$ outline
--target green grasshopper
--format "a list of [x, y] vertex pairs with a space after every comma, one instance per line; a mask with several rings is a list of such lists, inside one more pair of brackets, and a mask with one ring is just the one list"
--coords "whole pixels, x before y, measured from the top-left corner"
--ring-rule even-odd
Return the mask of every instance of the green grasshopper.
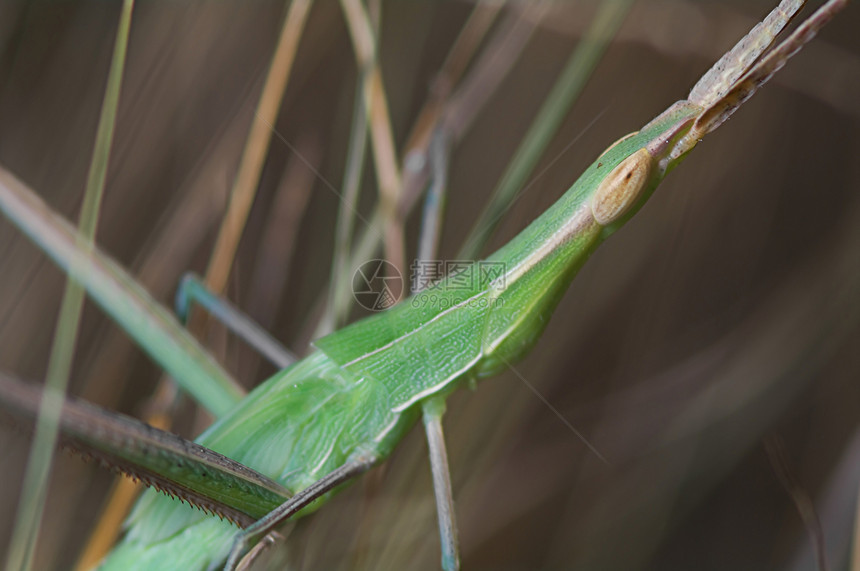
[[[179, 327], [165, 311], [147, 322], [138, 300], [123, 293], [125, 287], [142, 299], [146, 296], [120, 268], [100, 253], [73, 248], [75, 232], [7, 171], [0, 170], [0, 208], [50, 255], [179, 380], [192, 371], [202, 380], [197, 395], [220, 418], [193, 443], [82, 405], [68, 405], [62, 424], [68, 442], [144, 481], [245, 527], [238, 534], [232, 525], [150, 491], [141, 500], [131, 518], [129, 532], [104, 563], [103, 569], [203, 568], [221, 565], [234, 570], [249, 547], [263, 537], [269, 538], [284, 521], [316, 510], [335, 491], [388, 456], [421, 416], [427, 428], [440, 523], [444, 569], [458, 568], [457, 536], [441, 424], [445, 399], [452, 391], [498, 373], [526, 355], [538, 339], [564, 292], [593, 251], [637, 212], [663, 179], [705, 135], [717, 128], [821, 28], [848, 0], [830, 0], [770, 52], [774, 39], [805, 2], [786, 0], [706, 73], [684, 101], [677, 102], [637, 132], [625, 136], [602, 153], [559, 200], [515, 238], [485, 260], [475, 262], [389, 310], [367, 318], [316, 341], [314, 353], [272, 377], [233, 407], [236, 396], [225, 382], [214, 387], [204, 379], [220, 377], [219, 370], [192, 361], [189, 346], [156, 350], [153, 332], [164, 326]], [[0, 377], [4, 406], [33, 410], [36, 399], [32, 391], [5, 377]], [[487, 277], [487, 265], [505, 269]]]

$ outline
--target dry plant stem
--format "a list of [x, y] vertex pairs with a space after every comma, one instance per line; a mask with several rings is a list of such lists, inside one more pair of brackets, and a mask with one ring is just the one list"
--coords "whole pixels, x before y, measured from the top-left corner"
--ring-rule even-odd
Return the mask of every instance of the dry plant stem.
[[[539, 23], [544, 10], [531, 5], [522, 12], [517, 11], [505, 18], [458, 89], [439, 111], [435, 123], [426, 127], [428, 132], [438, 128], [448, 133], [452, 144], [456, 143], [465, 133], [490, 96], [497, 88], [513, 67]], [[378, 205], [372, 217], [360, 235], [347, 266], [353, 269], [374, 255], [382, 239], [376, 229], [383, 217], [382, 207]], [[422, 168], [404, 168], [403, 189], [399, 201], [399, 217], [402, 221], [410, 213], [426, 184], [429, 170], [426, 166]], [[430, 139], [429, 135], [424, 139], [424, 148], [411, 150], [408, 156], [418, 152], [425, 156]], [[338, 301], [349, 298], [350, 294], [348, 288], [341, 288], [335, 296]], [[410, 138], [418, 141], [416, 125]], [[461, 126], [455, 121], [463, 121]]]
[[[333, 332], [344, 324], [348, 316], [351, 301], [348, 292], [350, 282], [349, 253], [358, 210], [358, 200], [367, 149], [368, 129], [368, 116], [363, 87], [369, 69], [359, 70], [355, 91], [345, 171], [343, 178], [341, 199], [338, 211], [335, 233], [335, 242], [332, 257], [331, 277], [326, 295], [328, 299], [326, 303], [318, 299], [318, 305], [324, 306], [318, 313], [312, 338], [318, 338]], [[381, 7], [377, 1], [369, 6], [374, 32], [378, 33], [381, 23]]]
[[[437, 125], [450, 91], [470, 63], [499, 12], [501, 5], [478, 4], [474, 9], [459, 35], [434, 83], [433, 87], [414, 124], [405, 146], [402, 189], [399, 208], [400, 218], [405, 219], [410, 209], [403, 208], [404, 202], [414, 203], [424, 186], [427, 174], [426, 160], [419, 160], [417, 165], [411, 161], [413, 157], [426, 158], [431, 135]], [[336, 257], [344, 257], [333, 262], [334, 279], [330, 287], [328, 308], [315, 328], [314, 338], [333, 331], [334, 326], [341, 325], [349, 308], [349, 265], [368, 256], [357, 255], [350, 261], [347, 256], [349, 239], [352, 235], [352, 222], [356, 203], [361, 166], [363, 162], [366, 125], [366, 116], [356, 117], [351, 137], [361, 137], [360, 143], [354, 139], [350, 144], [351, 149], [361, 147], [361, 153], [351, 154], [344, 183], [343, 200], [336, 232]], [[369, 230], [364, 236], [371, 236]]]
[[[453, 88], [459, 81], [484, 39], [501, 8], [502, 4], [477, 4], [464, 25], [439, 72], [434, 80], [427, 100], [419, 113], [404, 147], [405, 151], [404, 156], [408, 157], [417, 152], [425, 156], [432, 132], [436, 127], [441, 112]], [[409, 188], [409, 179], [413, 170], [404, 165], [404, 189]]]
[[[187, 269], [194, 252], [211, 227], [221, 221], [226, 205], [226, 188], [223, 194], [218, 186], [225, 165], [241, 153], [241, 141], [247, 127], [246, 113], [251, 115], [255, 98], [249, 89], [248, 95], [238, 102], [232, 115], [216, 135], [204, 158], [186, 182], [177, 189], [178, 200], [165, 213], [156, 233], [147, 244], [137, 263], [136, 279], [157, 297], [162, 298], [176, 287], [176, 277]], [[101, 403], [110, 406], [116, 402], [122, 384], [105, 380], [123, 378], [133, 345], [125, 336], [108, 335], [98, 344], [99, 350], [92, 364], [83, 375], [84, 383], [81, 392], [86, 399], [97, 394]], [[169, 249], [171, 256], [162, 255]], [[213, 193], [213, 184], [218, 191]]]
[[350, 132], [346, 166], [342, 188], [342, 198], [339, 207], [335, 231], [335, 241], [332, 259], [332, 273], [327, 294], [328, 302], [315, 326], [314, 339], [326, 335], [344, 324], [350, 307], [350, 299], [347, 292], [350, 282], [349, 253], [354, 229], [357, 210], [357, 204], [367, 148], [367, 118], [360, 87], [363, 78], [358, 78], [359, 87], [357, 86]]
[[[204, 279], [210, 291], [216, 294], [223, 293], [235, 255], [259, 182], [264, 162], [271, 140], [278, 111], [280, 107], [312, 0], [297, 0], [290, 4], [262, 91], [231, 193], [229, 202]], [[195, 320], [193, 313], [189, 328], [193, 331], [203, 327], [204, 322]]]
[[380, 208], [384, 222], [384, 236], [386, 257], [402, 274], [405, 267], [405, 252], [403, 228], [403, 220], [397, 207], [402, 184], [393, 137], [389, 112], [381, 72], [376, 55], [376, 42], [370, 20], [359, 0], [342, 0], [341, 4], [352, 41], [358, 67], [363, 77], [362, 87], [363, 97], [367, 110], [375, 166], [379, 187]]
[[[509, 15], [502, 23], [460, 86], [447, 103], [441, 113], [438, 126], [447, 132], [452, 144], [456, 144], [468, 130], [474, 119], [513, 67], [538, 25], [540, 15], [543, 11], [542, 3], [525, 8], [523, 15], [519, 12]], [[427, 169], [415, 170], [406, 168], [404, 186], [399, 205], [401, 219], [411, 212], [427, 181]], [[355, 266], [372, 256], [378, 245], [378, 234], [372, 230], [380, 212], [378, 207], [369, 225], [358, 241], [350, 265]], [[525, 18], [525, 14], [531, 15], [531, 19]]]
[[[256, 192], [265, 156], [271, 140], [272, 130], [291, 70], [300, 37], [311, 4], [310, 0], [297, 0], [290, 5], [267, 78], [264, 85], [233, 188], [230, 201], [210, 263], [207, 279], [210, 288], [214, 291], [223, 291], [250, 207]], [[136, 494], [128, 489], [126, 484], [117, 489], [106, 506], [104, 514], [109, 520], [122, 519], [128, 512]], [[115, 540], [116, 528], [103, 522], [92, 535], [91, 544], [84, 553], [99, 560]], [[157, 389], [152, 413], [146, 417], [151, 424], [157, 424], [167, 416], [163, 413], [173, 400], [175, 392], [164, 377]], [[111, 533], [114, 537], [103, 536], [100, 531]]]
[[[417, 256], [419, 263], [436, 259], [442, 229], [448, 173], [450, 145], [443, 131], [439, 130], [431, 141], [429, 152], [432, 175], [432, 181], [427, 191]], [[414, 294], [423, 286], [413, 283], [412, 288]]]
[[440, 70], [439, 79], [447, 84], [445, 91], [450, 91], [451, 87], [459, 81], [484, 39], [491, 26], [495, 22], [502, 5], [491, 3], [482, 3], [476, 5], [463, 27]]
[[[241, 150], [235, 142], [240, 140], [247, 124], [240, 110], [253, 105], [250, 95], [238, 107], [235, 115], [217, 137], [209, 155], [187, 185], [183, 185], [178, 193], [182, 197], [178, 204], [172, 208], [160, 234], [148, 248], [137, 274], [137, 279], [154, 293], [164, 294], [176, 284], [168, 276], [175, 276], [185, 269], [193, 251], [210, 227], [218, 221], [226, 205], [216, 200], [220, 194], [211, 192], [211, 176]], [[129, 479], [120, 477], [116, 481], [97, 524], [76, 565], [79, 571], [88, 570], [101, 560], [117, 539], [121, 526], [139, 492], [139, 486]], [[107, 383], [105, 379], [123, 379], [133, 346], [125, 336], [108, 335], [99, 345], [102, 349], [84, 375], [86, 383], [80, 392], [85, 395], [98, 395], [100, 401], [108, 406], [115, 402], [123, 383]], [[178, 391], [173, 383], [159, 383], [144, 419], [151, 425], [168, 431], [171, 423], [167, 412]], [[161, 253], [169, 249], [172, 256], [165, 257]]]
[[[207, 271], [206, 280], [208, 287], [214, 292], [223, 292], [259, 181], [265, 157], [271, 141], [272, 131], [292, 67], [300, 38], [312, 0], [295, 0], [290, 5], [258, 104], [231, 193], [228, 208], [223, 220]], [[144, 419], [151, 424], [155, 424], [165, 417], [165, 412], [174, 399], [175, 391], [169, 384], [169, 379], [164, 376], [155, 391], [153, 411]], [[137, 495], [119, 487], [106, 504], [104, 515], [112, 519], [128, 513]], [[101, 523], [91, 537], [90, 544], [85, 551], [88, 556], [100, 559], [116, 538], [101, 536], [102, 531], [116, 535], [117, 529]], [[194, 319], [191, 328], [202, 327], [202, 322]]]
[[502, 24], [502, 28], [490, 44], [486, 46], [475, 66], [475, 71], [466, 78], [457, 93], [453, 95], [444, 115], [444, 128], [450, 132], [453, 140], [458, 140], [468, 129], [477, 112], [495, 90], [519, 58], [525, 45], [531, 37], [549, 8], [550, 3], [540, 2], [528, 4], [521, 8], [514, 8], [521, 12], [507, 18]]
[[208, 288], [217, 295], [224, 291], [233, 261], [260, 178], [263, 165], [271, 140], [273, 128], [292, 67], [298, 45], [312, 0], [296, 0], [291, 2], [261, 96], [231, 193], [230, 203], [215, 245], [205, 277]]
[[[271, 330], [285, 288], [289, 283], [291, 263], [297, 243], [297, 238], [315, 181], [315, 172], [320, 163], [322, 155], [318, 139], [311, 135], [305, 135], [296, 142], [296, 149], [303, 159], [294, 154], [290, 158], [282, 176], [269, 213], [265, 222], [259, 249], [256, 256], [247, 298], [247, 313], [264, 329]], [[240, 378], [253, 378], [259, 362], [259, 357], [256, 353], [244, 369], [248, 372]]]
[[[467, 131], [473, 120], [513, 67], [539, 23], [541, 15], [544, 11], [543, 4], [528, 5], [523, 12], [515, 12], [505, 18], [460, 86], [441, 110], [435, 127], [444, 130], [450, 138], [450, 144], [455, 144]], [[404, 172], [403, 191], [400, 196], [399, 210], [401, 219], [405, 218], [413, 208], [427, 182], [428, 168], [416, 169], [407, 168]], [[382, 216], [381, 208], [378, 206], [366, 228], [360, 236], [351, 256], [349, 267], [356, 267], [374, 255], [380, 240], [376, 227]], [[340, 296], [350, 296], [349, 291], [345, 289], [340, 292]], [[426, 156], [426, 148], [422, 151]]]
[[[7, 568], [27, 570], [32, 567], [47, 494], [48, 482], [55, 448], [58, 438], [62, 405], [67, 389], [79, 331], [79, 326], [85, 294], [83, 287], [74, 280], [68, 279], [65, 288], [58, 322], [56, 326], [48, 366], [45, 389], [39, 408], [35, 435], [28, 460], [24, 486], [19, 500], [14, 531], [7, 556]], [[92, 251], [106, 179], [109, 158], [115, 130], [116, 118], [134, 0], [124, 0], [120, 14], [107, 85], [105, 90], [78, 228], [80, 232], [79, 246], [86, 251]]]
[[295, 250], [298, 231], [315, 181], [314, 171], [320, 163], [322, 155], [317, 136], [305, 135], [297, 141], [296, 148], [303, 158], [310, 164], [312, 169], [302, 160], [293, 155], [288, 162], [281, 178], [268, 216], [264, 224], [261, 250], [257, 254], [254, 271], [248, 291], [248, 314], [264, 329], [271, 328], [280, 293], [289, 279], [291, 260]]
[[[468, 74], [440, 111], [436, 122], [432, 128], [444, 130], [452, 145], [457, 143], [468, 130], [472, 123], [487, 101], [515, 65], [546, 11], [546, 3], [536, 3], [516, 10], [502, 21]], [[405, 173], [404, 189], [400, 205], [401, 216], [405, 216], [411, 211], [424, 188], [428, 177], [427, 168], [417, 171], [408, 168]], [[426, 146], [429, 142], [429, 136], [423, 150], [426, 157]]]

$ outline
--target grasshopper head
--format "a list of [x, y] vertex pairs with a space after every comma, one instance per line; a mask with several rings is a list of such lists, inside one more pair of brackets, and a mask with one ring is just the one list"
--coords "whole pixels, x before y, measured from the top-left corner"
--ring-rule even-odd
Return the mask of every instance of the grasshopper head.
[[668, 162], [676, 161], [689, 151], [706, 135], [720, 126], [778, 71], [839, 11], [847, 5], [848, 0], [830, 0], [823, 5], [774, 48], [767, 52], [778, 35], [805, 4], [805, 0], [783, 0], [762, 22], [757, 25], [715, 64], [699, 81], [690, 92], [687, 102], [701, 109], [686, 134], [679, 139], [668, 155]]

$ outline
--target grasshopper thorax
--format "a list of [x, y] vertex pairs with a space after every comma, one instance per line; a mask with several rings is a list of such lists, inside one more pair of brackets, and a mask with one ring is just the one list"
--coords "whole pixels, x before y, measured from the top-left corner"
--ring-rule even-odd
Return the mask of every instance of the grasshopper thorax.
[[613, 170], [599, 185], [592, 199], [591, 207], [594, 218], [600, 225], [606, 226], [618, 220], [636, 201], [651, 179], [654, 170], [655, 162], [650, 152], [646, 148], [641, 148], [618, 164]]

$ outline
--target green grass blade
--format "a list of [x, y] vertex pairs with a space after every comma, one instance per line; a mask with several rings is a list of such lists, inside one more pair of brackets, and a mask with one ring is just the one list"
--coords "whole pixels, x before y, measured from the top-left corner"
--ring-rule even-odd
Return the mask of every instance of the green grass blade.
[[60, 216], [54, 212], [30, 189], [6, 170], [0, 167], [0, 210], [64, 269], [81, 284], [99, 305], [126, 331], [187, 391], [216, 416], [224, 415], [242, 397], [243, 391], [182, 326], [170, 312], [158, 303], [115, 262], [96, 248], [89, 252], [78, 247], [76, 231]]
[[615, 0], [602, 3], [597, 15], [567, 63], [517, 150], [487, 206], [458, 254], [459, 259], [476, 259], [506, 210], [527, 183], [527, 178], [534, 168], [572, 105], [584, 87], [588, 79], [629, 11], [633, 0]]
[[[240, 399], [244, 392], [237, 384], [202, 348], [167, 310], [152, 299], [146, 291], [118, 265], [96, 248], [91, 239], [78, 232], [65, 220], [50, 209], [32, 190], [0, 166], [0, 210], [64, 269], [158, 362], [189, 392], [216, 416], [222, 415]], [[94, 156], [87, 185], [87, 197], [82, 218], [82, 229], [91, 236], [97, 217], [97, 206], [104, 182], [120, 84], [132, 2], [128, 1], [124, 7], [123, 17], [117, 37], [117, 54], [113, 61], [98, 132]], [[90, 188], [98, 188], [98, 193], [91, 193]]]
[[[7, 560], [7, 569], [28, 569], [32, 567], [38, 533], [44, 510], [48, 481], [54, 449], [57, 441], [62, 403], [66, 392], [76, 344], [85, 291], [74, 279], [68, 279], [65, 289], [48, 365], [46, 387], [37, 419], [35, 436], [28, 462], [22, 493], [19, 501], [18, 514]], [[125, 0], [122, 7], [106, 89], [100, 115], [94, 150], [89, 170], [79, 224], [78, 246], [85, 251], [92, 248], [103, 194], [126, 56], [133, 0]]]

